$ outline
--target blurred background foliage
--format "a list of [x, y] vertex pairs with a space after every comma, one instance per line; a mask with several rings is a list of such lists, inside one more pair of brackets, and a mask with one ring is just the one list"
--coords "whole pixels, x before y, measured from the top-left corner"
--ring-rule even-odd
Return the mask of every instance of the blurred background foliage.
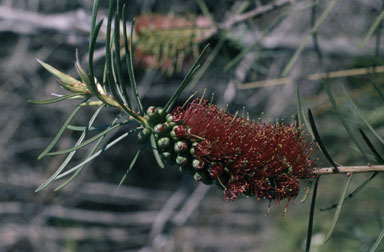
[[[282, 217], [285, 205], [273, 206], [269, 217], [264, 217], [269, 203], [245, 198], [230, 202], [224, 202], [222, 191], [196, 184], [190, 176], [185, 177], [171, 167], [160, 169], [149, 151], [141, 156], [122, 187], [116, 187], [138, 148], [135, 136], [131, 136], [89, 164], [85, 171], [69, 186], [60, 192], [53, 192], [53, 186], [35, 195], [34, 190], [55, 171], [63, 160], [63, 156], [47, 157], [37, 162], [36, 158], [54, 136], [75, 105], [69, 101], [46, 106], [27, 104], [27, 99], [46, 99], [53, 93], [63, 94], [52, 76], [35, 61], [36, 57], [54, 66], [62, 72], [75, 76], [74, 61], [77, 48], [82, 62], [86, 65], [92, 1], [2, 0], [0, 4], [0, 66], [1, 145], [0, 208], [0, 250], [11, 251], [300, 251], [305, 249], [310, 200], [303, 204], [298, 200], [290, 203], [287, 213]], [[231, 0], [209, 1], [146, 0], [142, 1], [126, 1], [128, 20], [136, 16], [135, 69], [139, 91], [144, 107], [164, 105], [185, 75], [199, 51], [207, 43], [212, 44], [202, 63], [202, 67], [177, 103], [182, 104], [194, 91], [215, 93], [215, 103], [222, 107], [228, 104], [232, 113], [245, 107], [253, 119], [264, 113], [262, 121], [291, 120], [296, 113], [296, 87], [299, 87], [303, 111], [311, 107], [321, 137], [333, 159], [341, 165], [367, 165], [369, 161], [360, 154], [335, 113], [317, 73], [329, 73], [327, 82], [345, 119], [368, 157], [374, 157], [358, 132], [361, 127], [379, 152], [383, 154], [383, 146], [366, 127], [343, 90], [343, 85], [363, 115], [379, 134], [383, 136], [383, 93], [381, 20], [383, 13], [383, 2], [377, 0], [283, 1], [241, 1]], [[313, 232], [312, 251], [370, 251], [383, 228], [382, 174], [378, 174], [355, 198], [345, 203], [332, 238], [324, 245], [324, 238], [331, 225], [334, 211], [319, 211], [338, 201], [347, 179], [345, 175], [326, 176], [320, 180]], [[95, 72], [101, 78], [103, 67], [103, 35], [98, 39]], [[56, 149], [65, 149], [73, 146], [80, 134], [67, 131]], [[94, 109], [86, 107], [75, 119], [75, 125], [86, 125]], [[105, 109], [95, 124], [110, 122], [118, 112], [112, 109]], [[353, 177], [349, 192], [359, 186], [371, 174], [360, 174]], [[101, 1], [99, 16], [106, 16], [108, 1]], [[107, 138], [108, 142], [128, 129], [129, 124]], [[72, 161], [76, 164], [83, 159], [86, 152], [79, 151]], [[320, 152], [318, 166], [330, 166]], [[162, 24], [160, 31], [156, 31], [158, 22]]]

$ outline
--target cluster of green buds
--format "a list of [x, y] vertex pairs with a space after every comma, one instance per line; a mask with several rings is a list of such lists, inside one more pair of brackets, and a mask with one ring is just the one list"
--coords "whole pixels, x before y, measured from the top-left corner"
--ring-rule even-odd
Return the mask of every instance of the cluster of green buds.
[[183, 121], [175, 121], [172, 114], [168, 114], [161, 108], [152, 106], [147, 109], [144, 117], [148, 123], [146, 127], [139, 131], [138, 136], [138, 140], [142, 142], [147, 140], [152, 133], [154, 134], [156, 141], [158, 150], [163, 160], [168, 164], [178, 166], [180, 172], [194, 175], [195, 180], [200, 181], [206, 184], [212, 184], [212, 180], [203, 162], [197, 159], [195, 155], [195, 148], [200, 140], [199, 138], [192, 138], [180, 137], [180, 132], [184, 133], [181, 135], [189, 135], [190, 131], [188, 126], [183, 125]]

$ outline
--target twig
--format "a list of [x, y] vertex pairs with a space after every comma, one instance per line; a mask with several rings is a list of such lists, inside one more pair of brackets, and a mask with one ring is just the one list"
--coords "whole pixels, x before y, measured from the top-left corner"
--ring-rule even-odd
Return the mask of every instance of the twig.
[[[374, 73], [384, 73], [384, 66], [378, 66], [374, 68], [373, 67], [365, 68], [358, 68], [346, 70], [336, 71], [325, 73], [319, 73], [307, 75], [305, 79], [312, 81], [320, 80], [325, 78], [326, 79], [330, 79], [346, 77], [371, 74]], [[294, 83], [294, 79], [289, 77], [273, 79], [246, 83], [239, 84], [237, 89], [249, 89], [268, 86], [286, 85]]]
[[184, 205], [177, 214], [172, 221], [177, 225], [179, 226], [184, 225], [189, 218], [192, 214], [197, 208], [200, 204], [202, 200], [211, 187], [203, 184], [200, 184], [191, 195]]
[[[359, 173], [378, 172], [384, 172], [384, 165], [368, 165], [366, 166], [338, 166], [339, 173]], [[335, 174], [334, 169], [333, 167], [323, 167], [325, 168], [320, 168], [313, 170], [313, 173], [317, 175], [326, 175]]]
[[228, 29], [232, 27], [235, 24], [251, 18], [254, 18], [258, 16], [262, 15], [280, 8], [290, 4], [293, 1], [289, 0], [280, 0], [278, 1], [274, 1], [274, 2], [270, 4], [264, 5], [253, 10], [234, 17], [221, 25], [220, 27], [223, 29]]
[[7, 30], [11, 31], [15, 31], [22, 33], [31, 33], [38, 32], [38, 30], [43, 29], [56, 30], [61, 32], [65, 31], [67, 32], [80, 31], [88, 34], [88, 28], [90, 21], [90, 16], [86, 14], [81, 10], [68, 12], [57, 14], [44, 14], [27, 11], [19, 10], [11, 8], [4, 6], [0, 6], [0, 20], [8, 21], [11, 24], [3, 25], [0, 22], [0, 31], [4, 31]]
[[125, 228], [93, 227], [71, 227], [67, 228], [57, 227], [40, 227], [28, 224], [7, 224], [1, 226], [0, 231], [1, 248], [14, 245], [19, 240], [27, 238], [30, 240], [39, 241], [43, 241], [47, 239], [52, 240], [57, 240], [68, 241], [68, 240], [80, 242], [86, 240], [91, 240], [95, 241], [106, 240], [128, 244], [140, 245], [144, 242], [146, 238], [145, 234], [141, 234], [140, 232], [133, 232]]

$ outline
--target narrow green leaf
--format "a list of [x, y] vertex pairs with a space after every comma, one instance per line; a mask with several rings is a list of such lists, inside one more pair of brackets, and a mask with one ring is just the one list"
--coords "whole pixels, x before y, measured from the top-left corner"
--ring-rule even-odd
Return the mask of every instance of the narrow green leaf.
[[164, 163], [163, 163], [159, 153], [158, 151], [158, 147], [154, 136], [152, 133], [150, 137], [151, 146], [154, 156], [160, 168], [165, 168]]
[[237, 55], [226, 64], [224, 68], [224, 72], [226, 72], [230, 69], [236, 64], [246, 55], [251, 51], [256, 52], [257, 56], [256, 55], [256, 59], [260, 57], [262, 49], [263, 42], [266, 37], [280, 24], [283, 19], [296, 13], [305, 10], [319, 4], [316, 1], [315, 3], [311, 3], [304, 5], [301, 7], [296, 8], [277, 14], [275, 18], [271, 20], [266, 24], [266, 28], [261, 32], [260, 38], [253, 43], [246, 47]]
[[57, 177], [56, 179], [59, 179], [72, 173], [79, 169], [89, 162], [94, 159], [119, 142], [125, 138], [129, 135], [129, 132], [126, 132], [108, 144], [103, 148], [92, 155], [74, 167], [65, 172], [64, 172], [58, 176]]
[[114, 83], [113, 83], [108, 79], [108, 75], [112, 74], [113, 70], [112, 68], [111, 57], [111, 49], [112, 45], [111, 40], [111, 30], [113, 13], [114, 7], [113, 2], [115, 1], [109, 1], [108, 16], [107, 22], [106, 41], [106, 47], [105, 66], [105, 72], [106, 80], [108, 83], [111, 90], [112, 91]]
[[79, 104], [70, 115], [62, 126], [61, 128], [55, 137], [52, 141], [43, 151], [38, 157], [38, 160], [47, 155], [49, 152], [55, 145], [61, 137], [67, 127], [72, 120], [79, 111], [81, 108], [81, 106]]
[[209, 46], [209, 44], [207, 44], [204, 48], [203, 50], [196, 61], [183, 80], [176, 91], [168, 101], [166, 105], [164, 106], [164, 110], [168, 113], [169, 113], [174, 103], [178, 98], [189, 82], [189, 81], [193, 75], [198, 69], [199, 65], [200, 60], [201, 62], [202, 57], [206, 51]]
[[[133, 31], [135, 20], [134, 18], [132, 21], [130, 35], [130, 43], [128, 41], [127, 34], [127, 29], [126, 25], [127, 21], [126, 14], [126, 5], [124, 5], [123, 8], [123, 32], [124, 38], [125, 58], [129, 77], [130, 81], [131, 89], [135, 99], [137, 107], [138, 107], [139, 111], [143, 114], [144, 112], [142, 104], [140, 100], [134, 73], [133, 62]], [[129, 43], [129, 49], [128, 47], [128, 43]]]
[[[92, 13], [92, 17], [90, 33], [90, 37], [92, 38], [94, 36], [96, 28], [96, 24], [97, 14], [99, 7], [99, 0], [94, 0], [93, 4]], [[90, 40], [89, 42], [89, 50], [92, 46], [90, 45], [92, 44]]]
[[370, 252], [375, 252], [377, 248], [378, 248], [382, 241], [384, 237], [384, 228], [383, 228], [378, 237], [376, 241], [370, 250]]
[[372, 83], [380, 98], [384, 101], [384, 94], [374, 81], [372, 81]]
[[88, 87], [92, 94], [99, 98], [99, 99], [105, 103], [107, 103], [99, 93], [95, 82], [95, 79], [93, 61], [95, 46], [98, 34], [100, 30], [101, 26], [103, 22], [103, 19], [101, 19], [96, 26], [93, 36], [92, 35], [90, 39], [89, 58], [89, 72], [90, 70], [89, 78], [90, 82]]
[[97, 94], [93, 92], [98, 92], [93, 90], [95, 89], [92, 85], [89, 77], [86, 73], [84, 69], [82, 67], [79, 60], [78, 51], [76, 51], [76, 58], [75, 67], [78, 74], [82, 81], [86, 84], [87, 88], [91, 93], [92, 95], [96, 95]]
[[314, 213], [317, 195], [318, 181], [319, 183], [320, 176], [318, 176], [315, 181], [315, 183], [312, 196], [310, 212], [309, 216], [308, 227], [306, 245], [306, 250], [304, 251], [309, 252], [310, 250], [311, 242], [313, 230], [313, 227]]
[[[103, 130], [111, 127], [112, 126], [119, 124], [120, 126], [125, 125], [129, 123], [131, 123], [133, 122], [129, 120], [125, 120], [121, 122], [116, 123], [120, 116], [118, 116], [112, 123], [112, 124], [105, 125], [93, 126], [88, 129], [88, 131], [101, 130]], [[67, 129], [75, 131], [82, 131], [87, 128], [85, 127], [87, 126], [82, 126], [68, 125]]]
[[93, 60], [95, 47], [97, 38], [101, 27], [103, 22], [103, 18], [96, 24], [97, 14], [99, 6], [99, 1], [97, 0], [94, 3], [92, 13], [92, 19], [90, 35], [89, 46], [89, 56], [88, 54], [89, 60], [88, 58], [89, 66], [89, 78], [90, 80], [88, 88], [89, 88], [90, 92], [94, 95], [104, 103], [109, 104], [99, 93], [95, 82], [94, 67], [94, 62]]
[[347, 192], [352, 178], [352, 173], [348, 178], [340, 199], [334, 216], [331, 227], [327, 234], [324, 242], [326, 243], [328, 241], [332, 234], [336, 225], [341, 212], [341, 211], [345, 198]]
[[58, 102], [72, 98], [77, 97], [85, 99], [84, 98], [84, 97], [76, 93], [71, 94], [65, 95], [58, 97], [54, 98], [45, 100], [28, 100], [27, 102], [35, 104], [49, 104]]
[[37, 58], [38, 63], [42, 65], [45, 69], [56, 77], [60, 80], [59, 84], [63, 86], [64, 88], [69, 89], [71, 88], [70, 84], [71, 85], [78, 83], [80, 83], [81, 82], [71, 76], [63, 73], [50, 65], [38, 59]]
[[[69, 154], [59, 167], [54, 174], [35, 190], [35, 192], [38, 192], [42, 190], [52, 182], [61, 172], [67, 165], [73, 157], [76, 152], [77, 151], [74, 151], [70, 153]], [[84, 139], [88, 131], [87, 131], [92, 125], [99, 114], [103, 107], [100, 107], [94, 114], [90, 120], [88, 124], [88, 126], [83, 132], [76, 143], [75, 146], [81, 144], [81, 143]]]
[[[373, 180], [374, 177], [377, 176], [378, 172], [373, 172], [372, 175], [361, 184], [353, 191], [347, 196], [345, 197], [344, 201], [350, 200], [351, 199], [357, 194], [372, 180]], [[336, 203], [324, 208], [319, 209], [321, 210], [319, 211], [328, 211], [333, 209], [337, 207], [338, 205], [338, 203]]]
[[116, 67], [116, 71], [118, 83], [117, 87], [119, 88], [121, 95], [123, 99], [122, 100], [126, 103], [129, 108], [131, 108], [129, 96], [125, 87], [123, 83], [122, 70], [120, 54], [120, 14], [119, 16], [120, 8], [120, 2], [121, 1], [117, 0], [116, 5], [116, 10], [114, 28], [114, 41], [115, 45], [114, 48], [114, 52]]
[[374, 23], [371, 26], [360, 45], [360, 48], [364, 46], [373, 33], [377, 28], [380, 24], [380, 23], [384, 17], [384, 10], [382, 10], [379, 15], [376, 19]]
[[137, 119], [137, 115], [128, 109], [126, 107], [118, 91], [118, 84], [115, 83], [114, 78], [114, 68], [112, 62], [113, 55], [112, 54], [111, 50], [113, 46], [113, 44], [111, 41], [111, 31], [113, 15], [114, 7], [114, 1], [110, 1], [109, 3], [108, 14], [107, 28], [106, 35], [106, 53], [105, 60], [106, 58], [105, 67], [105, 77], [111, 92], [114, 98], [123, 110], [126, 113], [133, 116], [133, 117]]
[[300, 125], [302, 125], [304, 124], [307, 129], [312, 137], [314, 140], [315, 138], [314, 134], [313, 132], [308, 121], [303, 112], [302, 106], [301, 104], [301, 100], [300, 95], [299, 88], [297, 85], [296, 89], [297, 101], [297, 109], [298, 121]]
[[131, 171], [135, 164], [142, 150], [142, 148], [140, 148], [135, 155], [130, 164], [129, 167], [122, 178], [118, 186], [120, 187], [122, 185], [126, 178], [129, 172]]
[[48, 156], [59, 155], [68, 153], [75, 150], [82, 148], [91, 143], [97, 140], [110, 132], [123, 125], [122, 123], [118, 123], [103, 131], [89, 139], [85, 141], [81, 144], [77, 146], [75, 146], [65, 150], [55, 152], [51, 152], [45, 154]]
[[363, 131], [362, 129], [359, 129], [359, 131], [370, 149], [372, 151], [376, 158], [378, 163], [384, 164], [384, 160], [383, 158], [374, 147], [373, 145], [367, 136]]
[[323, 23], [325, 19], [338, 1], [339, 0], [332, 0], [317, 21], [305, 38], [301, 44], [297, 49], [285, 68], [284, 69], [282, 75], [283, 77], [286, 76], [291, 69], [297, 61], [305, 47], [306, 47], [308, 43], [312, 37], [312, 33], [316, 32], [321, 24]]
[[[92, 16], [89, 45], [89, 66], [90, 76], [91, 82], [93, 87], [96, 88], [94, 81], [92, 83], [92, 79], [94, 79], [94, 66], [93, 68], [94, 62], [93, 63], [94, 52], [95, 46], [98, 34], [103, 21], [104, 20], [100, 20], [98, 24], [96, 25], [97, 14], [99, 6], [99, 0], [95, 0], [93, 4], [92, 15]], [[96, 96], [97, 94], [97, 88], [96, 90], [92, 90], [92, 91]]]
[[347, 98], [352, 105], [353, 108], [360, 118], [369, 129], [384, 146], [384, 140], [377, 132], [367, 120], [365, 117], [358, 108], [353, 100], [345, 88], [343, 84], [342, 87], [342, 88]]
[[214, 22], [214, 19], [212, 15], [209, 11], [208, 7], [205, 3], [204, 0], [197, 0], [197, 4], [199, 5], [200, 9], [205, 17], [212, 23]]
[[334, 168], [333, 170], [336, 174], [338, 171], [338, 169], [336, 164], [331, 157], [328, 152], [323, 143], [317, 130], [317, 129], [312, 113], [310, 109], [308, 109], [308, 114], [310, 123], [314, 137], [316, 140], [320, 148], [324, 155], [330, 163]]
[[189, 91], [193, 89], [201, 78], [205, 73], [208, 69], [211, 64], [216, 57], [218, 53], [224, 44], [225, 40], [224, 36], [223, 38], [221, 38], [211, 52], [202, 66], [199, 70], [194, 76], [191, 81], [188, 87], [188, 89]]
[[[78, 168], [74, 174], [66, 181], [62, 184], [60, 186], [56, 187], [54, 191], [57, 191], [62, 189], [74, 180], [80, 173], [85, 167], [88, 163], [86, 163]], [[88, 158], [93, 155], [100, 145], [105, 137], [104, 135], [103, 137], [99, 138], [90, 152], [87, 157]], [[57, 177], [56, 177], [55, 180], [59, 178]]]
[[300, 96], [299, 90], [299, 86], [297, 84], [296, 88], [297, 102], [297, 117], [299, 125], [302, 125], [304, 123], [303, 120], [303, 115]]
[[[114, 68], [112, 62], [112, 60], [113, 56], [111, 52], [111, 47], [112, 49], [113, 45], [111, 41], [111, 30], [113, 15], [114, 6], [113, 4], [114, 0], [109, 2], [108, 17], [106, 37], [106, 53], [105, 60], [106, 58], [105, 67], [105, 77], [113, 97], [123, 110], [126, 114], [133, 116], [134, 118], [140, 122], [141, 122], [138, 118], [136, 114], [132, 112], [129, 108], [126, 107], [118, 90], [119, 88], [118, 84], [115, 83], [114, 78]], [[126, 105], [129, 106], [129, 104]]]
[[[88, 131], [103, 130], [104, 130], [114, 125], [116, 124], [114, 124], [112, 125], [108, 125], [92, 126], [92, 127], [88, 129]], [[67, 129], [74, 131], [82, 131], [87, 128], [85, 127], [87, 126], [80, 126], [72, 125], [68, 125]], [[123, 125], [131, 121], [125, 121], [126, 123], [120, 125]]]
[[[68, 125], [67, 129], [69, 130], [76, 131], [84, 131], [85, 128], [86, 130], [86, 126], [82, 126]], [[88, 130], [91, 131], [98, 130], [108, 128], [106, 127], [99, 127], [93, 126]]]
[[328, 83], [324, 80], [322, 82], [333, 108], [348, 134], [360, 152], [363, 157], [368, 161], [370, 161], [370, 160], [366, 155], [364, 152], [362, 147], [355, 137], [352, 133], [352, 131], [349, 126], [347, 122], [343, 116], [337, 105], [333, 95], [329, 87]]
[[[85, 164], [79, 167], [78, 168], [70, 178], [62, 184], [56, 188], [55, 187], [55, 191], [61, 190], [63, 188], [73, 181], [80, 173], [86, 166], [88, 163]], [[92, 149], [89, 153], [86, 158], [88, 158], [94, 154], [101, 144], [104, 139], [106, 135], [105, 135], [101, 137], [100, 137], [95, 144]], [[119, 115], [117, 116], [116, 116], [111, 125], [115, 124], [120, 117]], [[56, 180], [67, 174], [63, 173], [55, 178], [55, 180]]]

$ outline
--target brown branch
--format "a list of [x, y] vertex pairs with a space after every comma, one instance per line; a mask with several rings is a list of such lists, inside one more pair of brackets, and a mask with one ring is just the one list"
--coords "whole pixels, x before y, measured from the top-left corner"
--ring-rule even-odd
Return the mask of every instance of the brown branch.
[[252, 18], [262, 15], [280, 8], [285, 6], [291, 3], [293, 1], [289, 0], [279, 0], [277, 1], [273, 1], [273, 3], [261, 6], [253, 10], [234, 17], [230, 19], [221, 26], [221, 28], [225, 29], [229, 29], [230, 28], [235, 24], [246, 20]]
[[[378, 67], [358, 68], [351, 69], [321, 73], [317, 73], [308, 75], [304, 78], [310, 81], [317, 81], [323, 79], [328, 79], [341, 78], [353, 76], [365, 75], [377, 73], [384, 73], [384, 66], [376, 66]], [[253, 82], [246, 83], [242, 83], [238, 85], [238, 89], [242, 90], [269, 86], [286, 85], [294, 83], [294, 79], [289, 77], [283, 77], [285, 78], [272, 79]]]
[[88, 34], [88, 29], [91, 19], [92, 18], [81, 10], [68, 12], [57, 14], [46, 14], [38, 13], [10, 8], [5, 6], [0, 6], [0, 20], [3, 22], [0, 22], [0, 31], [16, 31], [20, 33], [37, 33], [39, 30], [44, 29], [53, 30], [62, 32], [64, 31], [69, 32], [76, 31], [80, 31]]
[[313, 173], [317, 175], [328, 175], [332, 174], [351, 173], [359, 173], [378, 172], [384, 172], [384, 165], [370, 165], [366, 166], [338, 166], [339, 172], [340, 173], [335, 173], [333, 167], [329, 167], [319, 168], [314, 170]]

